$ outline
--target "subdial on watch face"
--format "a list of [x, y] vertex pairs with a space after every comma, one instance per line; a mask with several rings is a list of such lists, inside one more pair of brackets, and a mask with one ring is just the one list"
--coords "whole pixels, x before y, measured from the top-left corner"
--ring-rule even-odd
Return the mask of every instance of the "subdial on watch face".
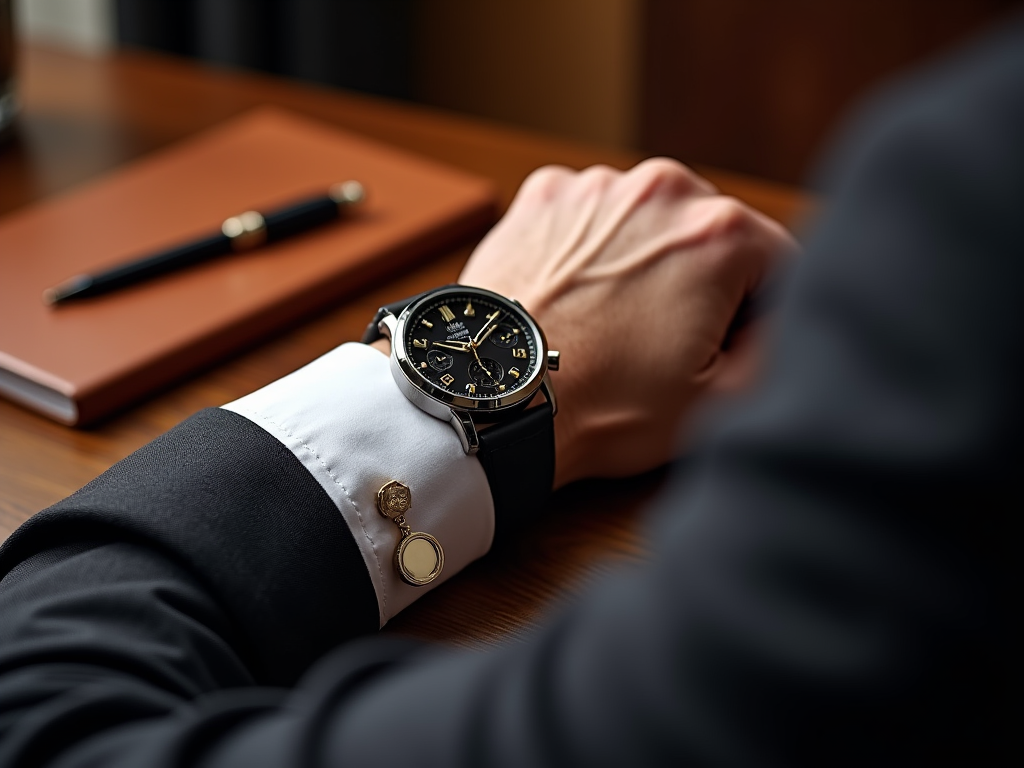
[[497, 387], [501, 382], [505, 374], [504, 369], [500, 363], [490, 358], [481, 358], [478, 360], [474, 360], [469, 364], [468, 371], [469, 376], [478, 384], [482, 386]]
[[450, 355], [436, 349], [430, 349], [427, 354], [427, 362], [435, 371], [442, 372], [450, 368], [454, 362], [454, 358]]
[[500, 323], [490, 337], [491, 343], [500, 348], [506, 349], [515, 346], [519, 339], [520, 328], [506, 323]]

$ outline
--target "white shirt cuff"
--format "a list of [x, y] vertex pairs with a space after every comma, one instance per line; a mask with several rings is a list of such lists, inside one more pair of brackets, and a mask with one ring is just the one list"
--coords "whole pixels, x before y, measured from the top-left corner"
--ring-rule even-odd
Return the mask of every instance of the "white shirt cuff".
[[[466, 455], [452, 426], [418, 409], [404, 396], [393, 379], [387, 356], [364, 344], [346, 343], [297, 371], [223, 407], [251, 420], [279, 441], [297, 457], [329, 495], [344, 518], [360, 550], [376, 592], [381, 626], [409, 604], [490, 550], [494, 531], [494, 509], [487, 479], [478, 458]], [[444, 549], [444, 565], [439, 577], [425, 587], [414, 587], [402, 581], [394, 565], [394, 554], [402, 535], [397, 524], [379, 514], [375, 505], [378, 488], [395, 479], [410, 487], [413, 503], [406, 517], [411, 529], [433, 535]]]

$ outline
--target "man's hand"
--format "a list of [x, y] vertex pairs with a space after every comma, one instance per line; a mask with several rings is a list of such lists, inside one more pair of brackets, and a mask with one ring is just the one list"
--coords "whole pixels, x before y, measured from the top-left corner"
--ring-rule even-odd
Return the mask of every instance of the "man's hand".
[[556, 487], [587, 476], [625, 476], [653, 468], [671, 459], [684, 417], [701, 393], [734, 389], [748, 378], [752, 363], [750, 334], [737, 334], [725, 352], [721, 344], [743, 298], [753, 292], [776, 259], [796, 244], [781, 226], [734, 199], [722, 196], [707, 182], [676, 161], [653, 158], [625, 173], [601, 166], [578, 172], [558, 167], [541, 168], [525, 181], [506, 215], [478, 246], [459, 278], [460, 283], [487, 288], [519, 300], [540, 323], [552, 348], [560, 350], [563, 364], [554, 379], [560, 408], [556, 423]]

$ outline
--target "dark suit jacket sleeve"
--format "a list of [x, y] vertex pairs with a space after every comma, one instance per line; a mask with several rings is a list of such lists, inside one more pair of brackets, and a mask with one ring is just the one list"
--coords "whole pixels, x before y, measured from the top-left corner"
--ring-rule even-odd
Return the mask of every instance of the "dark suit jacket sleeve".
[[1024, 30], [1019, 20], [998, 36], [881, 97], [840, 154], [832, 203], [788, 289], [766, 381], [756, 397], [719, 421], [652, 515], [653, 562], [605, 578], [526, 640], [482, 654], [429, 654], [379, 638], [357, 641], [323, 658], [292, 688], [295, 679], [333, 645], [375, 626], [375, 608], [347, 533], [319, 489], [287, 453], [234, 414], [204, 411], [19, 530], [0, 557], [0, 765], [120, 765], [287, 766], [342, 765], [627, 765], [1020, 764], [1003, 751], [1014, 713], [1009, 697], [1021, 637], [1012, 614], [1020, 576], [1009, 522], [1024, 508], [1019, 473], [1024, 412], [1024, 310], [1019, 208], [1024, 192]]

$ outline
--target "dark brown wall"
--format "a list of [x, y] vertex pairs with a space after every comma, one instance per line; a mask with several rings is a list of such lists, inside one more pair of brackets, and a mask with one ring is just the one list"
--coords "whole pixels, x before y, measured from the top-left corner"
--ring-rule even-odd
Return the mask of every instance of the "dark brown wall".
[[826, 137], [849, 105], [875, 83], [970, 35], [989, 22], [1021, 4], [1000, 0], [646, 0], [641, 23], [639, 144], [647, 151], [674, 156], [688, 162], [709, 164], [789, 182], [802, 181]]
[[581, 140], [621, 146], [634, 146], [637, 105], [638, 18], [642, 0], [419, 0], [415, 6], [415, 94], [419, 101]]

